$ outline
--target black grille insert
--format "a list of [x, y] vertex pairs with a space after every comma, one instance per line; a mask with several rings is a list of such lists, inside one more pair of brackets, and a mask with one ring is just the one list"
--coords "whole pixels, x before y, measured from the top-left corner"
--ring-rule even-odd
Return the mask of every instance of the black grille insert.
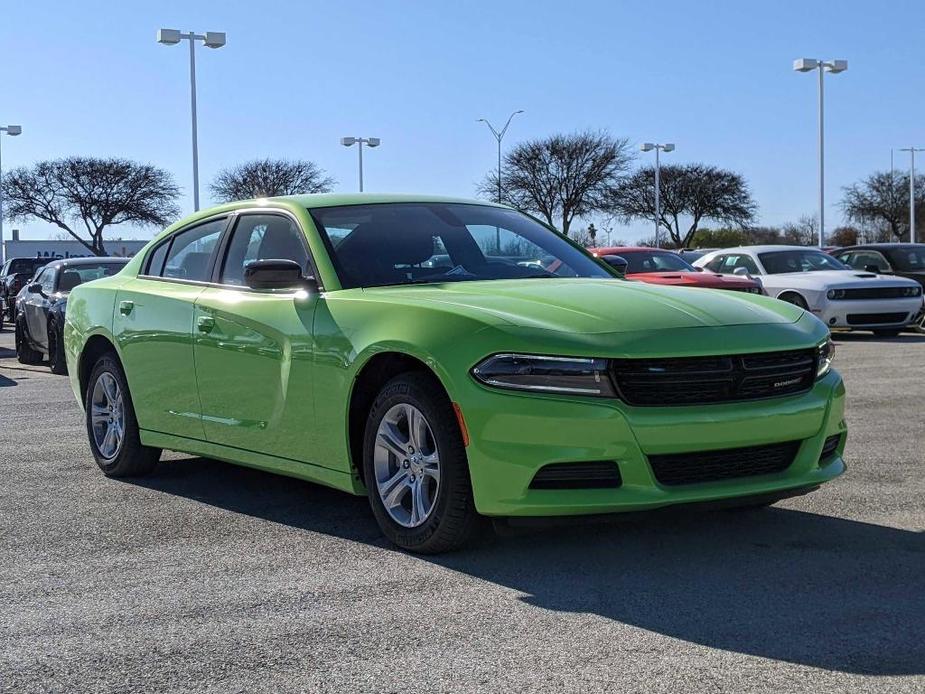
[[622, 478], [617, 463], [610, 461], [594, 462], [558, 463], [545, 465], [537, 472], [530, 484], [530, 489], [577, 489], [600, 488], [616, 488], [622, 486]]
[[621, 398], [629, 404], [639, 406], [680, 406], [738, 401], [790, 395], [807, 391], [814, 384], [816, 369], [816, 350], [809, 349], [728, 356], [671, 358], [629, 359], [615, 359], [611, 361], [611, 372]]
[[849, 325], [893, 324], [904, 323], [907, 319], [909, 314], [903, 312], [898, 313], [883, 313], [861, 314], [847, 314], [847, 321]]
[[737, 478], [779, 473], [787, 469], [793, 461], [800, 446], [800, 440], [776, 444], [738, 448], [663, 455], [649, 455], [648, 459], [658, 482], [663, 485], [672, 486], [712, 482]]
[[907, 287], [867, 287], [863, 288], [851, 288], [837, 291], [844, 292], [843, 296], [838, 297], [838, 299], [851, 300], [883, 299], [892, 298], [909, 298]]

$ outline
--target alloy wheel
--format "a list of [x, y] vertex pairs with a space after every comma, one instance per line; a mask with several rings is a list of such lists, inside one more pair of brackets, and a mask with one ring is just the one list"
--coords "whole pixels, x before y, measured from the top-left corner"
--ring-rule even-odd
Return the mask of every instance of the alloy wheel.
[[125, 435], [125, 419], [124, 402], [122, 392], [116, 379], [111, 373], [104, 371], [95, 382], [92, 393], [91, 402], [91, 422], [94, 441], [101, 456], [109, 461], [116, 458], [122, 447]]
[[392, 406], [385, 414], [378, 427], [375, 443], [373, 461], [378, 493], [386, 511], [395, 522], [404, 527], [413, 528], [421, 525], [429, 518], [435, 506], [440, 483], [440, 460], [432, 429], [421, 411], [413, 405], [403, 403]]

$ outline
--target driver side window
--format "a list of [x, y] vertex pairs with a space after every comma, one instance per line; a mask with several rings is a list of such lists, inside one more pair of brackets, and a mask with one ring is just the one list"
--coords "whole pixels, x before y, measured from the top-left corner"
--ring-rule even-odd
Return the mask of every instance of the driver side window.
[[708, 270], [712, 272], [719, 272], [727, 256], [723, 255], [719, 255], [708, 262], [703, 266]]
[[286, 216], [266, 214], [250, 214], [241, 216], [234, 229], [223, 265], [220, 282], [224, 284], [244, 286], [244, 269], [250, 263], [257, 260], [278, 259], [295, 261], [301, 266], [304, 274], [310, 276], [314, 274], [311, 268], [305, 242], [301, 230], [293, 220]]

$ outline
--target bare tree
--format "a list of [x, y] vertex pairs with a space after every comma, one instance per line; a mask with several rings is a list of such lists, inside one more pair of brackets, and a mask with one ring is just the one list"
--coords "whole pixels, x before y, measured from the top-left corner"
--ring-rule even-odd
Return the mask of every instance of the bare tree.
[[[539, 215], [551, 226], [556, 226], [566, 235], [575, 217], [605, 210], [619, 178], [627, 171], [632, 156], [628, 141], [614, 138], [604, 132], [585, 131], [571, 134], [562, 134], [518, 144], [504, 158], [501, 175], [502, 201], [518, 209]], [[496, 200], [498, 187], [497, 172], [488, 174], [478, 188], [478, 194]]]
[[69, 157], [64, 159], [40, 162], [30, 167], [21, 167], [6, 174], [1, 182], [7, 217], [12, 221], [38, 219], [55, 225], [96, 255], [105, 255], [104, 233], [110, 226], [127, 223], [164, 226], [180, 214], [175, 203], [179, 190], [168, 172], [153, 166], [116, 158]]
[[819, 224], [818, 217], [813, 215], [802, 215], [797, 222], [790, 222], [782, 226], [780, 232], [780, 239], [778, 243], [793, 245], [812, 246], [818, 242]]
[[312, 161], [304, 160], [295, 161], [267, 159], [248, 162], [220, 171], [210, 186], [210, 190], [214, 199], [223, 202], [254, 198], [301, 194], [325, 193], [330, 191], [335, 183], [334, 179], [330, 177]]
[[[867, 227], [873, 232], [872, 236], [880, 236], [883, 231], [887, 230], [889, 235], [899, 240], [908, 240], [909, 232], [909, 174], [892, 175], [888, 172], [876, 172], [862, 181], [844, 188], [844, 196], [841, 203], [845, 216], [849, 220]], [[915, 208], [917, 220], [925, 211], [925, 177], [916, 176], [916, 193]]]
[[831, 245], [844, 247], [845, 246], [852, 246], [857, 244], [860, 236], [860, 232], [857, 228], [850, 226], [840, 226], [832, 231], [828, 237], [828, 241]]
[[[664, 165], [660, 169], [660, 209], [658, 225], [667, 230], [675, 246], [684, 248], [689, 245], [703, 220], [708, 219], [745, 228], [754, 220], [757, 209], [744, 178], [737, 173], [702, 164]], [[654, 167], [644, 167], [622, 181], [611, 198], [610, 209], [616, 216], [626, 222], [636, 219], [655, 220]], [[690, 223], [682, 225], [682, 218]]]

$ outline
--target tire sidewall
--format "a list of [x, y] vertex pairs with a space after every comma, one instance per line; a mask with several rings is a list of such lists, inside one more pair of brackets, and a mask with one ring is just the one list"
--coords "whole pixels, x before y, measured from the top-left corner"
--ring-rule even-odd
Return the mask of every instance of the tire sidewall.
[[48, 321], [48, 353], [49, 367], [52, 372], [56, 374], [63, 374], [67, 373], [66, 364], [64, 358], [62, 342], [58, 335], [57, 321], [54, 318]]
[[[367, 420], [363, 450], [364, 477], [373, 514], [383, 531], [390, 540], [401, 547], [412, 550], [424, 548], [438, 531], [454, 494], [465, 493], [472, 496], [465, 450], [451, 405], [446, 398], [439, 398], [426, 380], [412, 375], [403, 375], [395, 378], [386, 384], [374, 402]], [[373, 461], [376, 437], [381, 420], [390, 409], [397, 404], [409, 404], [421, 411], [432, 431], [440, 462], [440, 481], [434, 508], [426, 522], [414, 528], [407, 528], [394, 521], [386, 510], [378, 492]]]
[[[127, 383], [122, 368], [117, 359], [110, 355], [104, 355], [96, 363], [92, 369], [85, 394], [85, 422], [91, 451], [98, 466], [106, 475], [119, 475], [130, 464], [134, 449], [140, 446], [140, 438]], [[107, 459], [100, 453], [94, 437], [91, 418], [92, 408], [92, 396], [95, 384], [103, 373], [110, 373], [115, 379], [122, 393], [124, 418], [124, 434], [122, 444], [118, 454], [113, 459]]]

